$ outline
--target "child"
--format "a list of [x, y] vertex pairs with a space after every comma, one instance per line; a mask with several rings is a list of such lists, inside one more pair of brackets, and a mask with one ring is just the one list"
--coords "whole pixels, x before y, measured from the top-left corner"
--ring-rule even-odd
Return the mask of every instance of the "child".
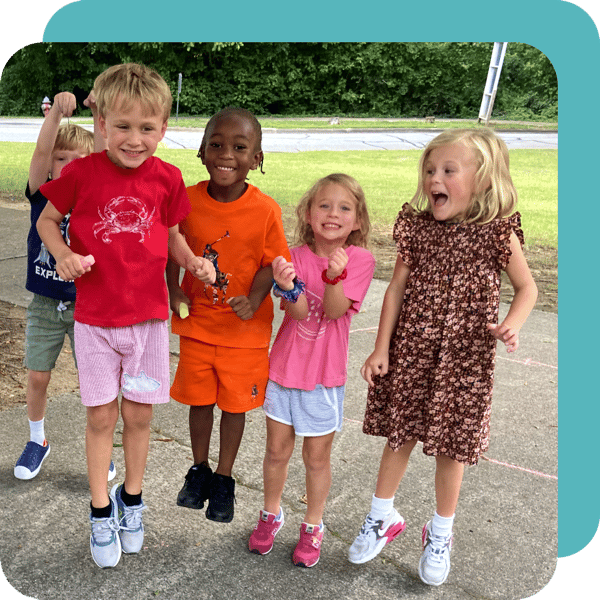
[[[509, 173], [509, 159], [507, 147], [490, 129], [445, 131], [429, 143], [420, 159], [418, 192], [399, 214], [393, 231], [399, 253], [395, 269], [384, 298], [375, 349], [360, 371], [370, 387], [363, 431], [368, 434], [387, 437], [370, 512], [349, 551], [350, 562], [362, 563], [372, 559], [405, 528], [404, 521], [393, 506], [394, 495], [407, 467], [408, 458], [417, 441], [423, 442], [423, 453], [436, 457], [436, 512], [422, 530], [423, 551], [418, 570], [423, 583], [440, 586], [449, 575], [452, 527], [465, 465], [476, 464], [481, 453], [487, 451], [496, 343], [500, 339], [511, 353], [519, 347], [519, 331], [536, 302], [537, 290], [522, 251], [523, 238], [519, 213], [512, 214], [518, 198]], [[515, 292], [507, 317], [498, 325], [500, 269], [505, 269]]]
[[[261, 126], [251, 112], [237, 108], [226, 108], [213, 116], [207, 124], [198, 154], [211, 179], [187, 188], [193, 209], [181, 226], [182, 232], [193, 250], [211, 260], [217, 272], [215, 285], [204, 285], [186, 274], [179, 287], [179, 268], [170, 262], [166, 273], [170, 294], [173, 332], [180, 335], [180, 359], [170, 394], [177, 401], [190, 406], [189, 423], [194, 465], [189, 470], [177, 498], [178, 506], [201, 509], [208, 499], [206, 518], [219, 522], [230, 522], [234, 515], [235, 482], [231, 473], [245, 427], [245, 413], [263, 404], [268, 374], [268, 353], [273, 315], [273, 305], [269, 294], [272, 284], [271, 262], [278, 256], [289, 254], [281, 220], [281, 210], [274, 200], [246, 181], [247, 172], [262, 167]], [[219, 459], [213, 475], [208, 458], [215, 403], [221, 410]]]
[[[38, 222], [39, 235], [56, 261], [57, 272], [65, 281], [76, 280], [75, 339], [82, 402], [87, 408], [86, 450], [91, 496], [91, 553], [99, 567], [116, 567], [122, 552], [139, 552], [143, 541], [142, 512], [146, 507], [141, 498], [143, 476], [148, 452], [152, 404], [169, 402], [168, 305], [164, 273], [168, 252], [191, 273], [205, 281], [214, 281], [214, 269], [208, 260], [193, 255], [177, 228], [190, 209], [180, 170], [152, 156], [166, 131], [172, 100], [168, 85], [157, 73], [141, 65], [125, 64], [111, 67], [97, 77], [93, 91], [98, 107], [98, 123], [108, 149], [74, 162], [63, 170], [61, 177], [42, 186], [41, 191], [49, 200]], [[122, 391], [123, 444], [126, 468], [125, 481], [107, 493], [106, 476], [111, 459], [114, 429], [119, 415], [118, 392]], [[71, 210], [71, 249], [65, 244], [58, 225]]]
[[[48, 102], [48, 112], [40, 130], [30, 165], [28, 181], [25, 193], [31, 205], [31, 225], [28, 237], [28, 255], [26, 288], [34, 294], [28, 309], [27, 320], [25, 365], [28, 369], [26, 398], [30, 432], [30, 438], [14, 469], [15, 478], [26, 480], [36, 477], [51, 448], [45, 436], [44, 420], [47, 402], [47, 389], [54, 366], [63, 346], [65, 335], [69, 336], [74, 356], [73, 340], [75, 289], [73, 283], [62, 280], [56, 273], [54, 260], [48, 253], [37, 232], [36, 223], [46, 203], [45, 199], [39, 191], [40, 186], [51, 179], [58, 179], [64, 167], [75, 159], [89, 155], [94, 149], [94, 134], [74, 124], [61, 125], [61, 118], [71, 116], [76, 108], [76, 97], [70, 92], [61, 92], [55, 96], [52, 108]], [[63, 237], [68, 245], [69, 219], [68, 214], [60, 225]], [[91, 107], [95, 122], [97, 113], [95, 104], [88, 98], [85, 103]], [[109, 479], [115, 476], [114, 464], [110, 466]]]
[[[285, 315], [271, 352], [269, 379], [264, 407], [267, 426], [266, 452], [263, 465], [264, 485], [264, 507], [249, 541], [249, 550], [264, 555], [272, 549], [274, 537], [284, 523], [281, 499], [296, 435], [304, 436], [302, 455], [306, 469], [307, 510], [300, 531], [300, 539], [292, 555], [294, 565], [311, 567], [318, 563], [324, 530], [322, 518], [331, 483], [330, 455], [335, 432], [341, 430], [348, 355], [349, 329], [352, 316], [358, 312], [373, 277], [375, 262], [373, 255], [366, 249], [370, 226], [364, 193], [357, 181], [345, 174], [332, 174], [317, 181], [301, 200], [297, 209], [299, 246], [292, 249], [292, 264], [279, 257], [273, 263], [275, 294], [281, 296]], [[307, 287], [301, 295], [302, 285], [295, 279], [296, 275]]]

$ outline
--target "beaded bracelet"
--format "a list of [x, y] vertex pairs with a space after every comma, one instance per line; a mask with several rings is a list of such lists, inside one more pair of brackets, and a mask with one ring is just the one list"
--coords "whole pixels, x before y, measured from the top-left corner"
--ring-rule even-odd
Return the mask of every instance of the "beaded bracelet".
[[343, 272], [339, 275], [333, 279], [329, 279], [327, 276], [327, 269], [324, 269], [322, 273], [322, 280], [327, 284], [334, 285], [343, 280], [346, 279], [347, 275], [347, 270], [348, 269], [344, 268]]
[[281, 289], [273, 278], [273, 292], [276, 297], [280, 297], [292, 303], [296, 303], [299, 297], [304, 291], [305, 287], [305, 283], [296, 277], [293, 279], [294, 287], [292, 290], [285, 290]]

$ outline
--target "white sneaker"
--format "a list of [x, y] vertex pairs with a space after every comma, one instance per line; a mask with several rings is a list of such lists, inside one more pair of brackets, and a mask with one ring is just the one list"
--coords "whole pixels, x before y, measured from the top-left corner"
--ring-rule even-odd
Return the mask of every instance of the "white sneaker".
[[362, 564], [372, 559], [378, 555], [384, 547], [404, 531], [406, 526], [405, 521], [395, 508], [386, 519], [380, 520], [375, 520], [368, 514], [358, 536], [350, 547], [348, 556], [350, 561], [355, 564]]
[[112, 512], [110, 517], [97, 519], [90, 516], [91, 531], [90, 544], [91, 553], [95, 563], [101, 568], [114, 567], [118, 564], [121, 556], [121, 544], [119, 536], [119, 524], [117, 518], [117, 513], [116, 504], [111, 501]]
[[453, 538], [452, 534], [445, 537], [435, 535], [431, 529], [431, 520], [423, 528], [422, 534], [423, 552], [420, 559], [418, 572], [421, 579], [426, 585], [438, 586], [444, 583], [448, 576], [450, 569], [450, 552], [452, 545]]
[[124, 484], [115, 484], [111, 490], [110, 495], [111, 499], [117, 507], [119, 532], [119, 536], [123, 552], [127, 554], [139, 552], [142, 548], [144, 537], [144, 529], [142, 517], [142, 513], [147, 507], [143, 501], [139, 505], [133, 506], [128, 506], [124, 504], [120, 494]]

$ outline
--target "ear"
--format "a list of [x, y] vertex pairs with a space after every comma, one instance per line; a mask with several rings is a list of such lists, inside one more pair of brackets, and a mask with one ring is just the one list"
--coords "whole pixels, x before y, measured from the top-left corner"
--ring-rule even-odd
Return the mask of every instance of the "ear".
[[260, 164], [264, 157], [262, 149], [254, 155], [251, 167], [249, 168], [252, 170], [256, 170]]
[[107, 134], [106, 119], [100, 115], [98, 115], [98, 126], [101, 134], [103, 138], [107, 139]]
[[161, 138], [160, 136], [161, 141], [163, 139], [167, 129], [168, 125], [168, 120], [169, 119], [165, 120], [161, 128], [161, 133], [160, 131]]
[[355, 222], [352, 228], [352, 231], [356, 231], [361, 229], [361, 222], [359, 218], [357, 217], [355, 220]]
[[202, 145], [199, 151], [200, 153], [200, 155], [201, 161], [204, 166], [205, 164], [205, 149]]

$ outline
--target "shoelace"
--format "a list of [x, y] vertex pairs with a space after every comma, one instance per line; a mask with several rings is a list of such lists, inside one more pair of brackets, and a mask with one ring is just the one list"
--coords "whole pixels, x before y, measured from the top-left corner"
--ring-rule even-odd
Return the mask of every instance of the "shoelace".
[[118, 532], [120, 528], [116, 518], [114, 516], [109, 518], [92, 522], [93, 534], [96, 543], [103, 544], [110, 542], [113, 534]]
[[431, 563], [443, 563], [445, 552], [450, 544], [451, 537], [446, 537], [438, 536], [430, 532], [428, 536], [426, 544], [427, 560]]
[[125, 505], [123, 507], [123, 515], [121, 518], [119, 525], [121, 530], [130, 531], [135, 531], [140, 528], [142, 517], [141, 512], [147, 508], [146, 504], [134, 507], [130, 507]]
[[383, 523], [383, 521], [373, 519], [369, 514], [365, 520], [365, 522], [362, 527], [360, 532], [361, 536], [368, 536], [369, 533], [376, 533], [377, 528], [379, 528]]

